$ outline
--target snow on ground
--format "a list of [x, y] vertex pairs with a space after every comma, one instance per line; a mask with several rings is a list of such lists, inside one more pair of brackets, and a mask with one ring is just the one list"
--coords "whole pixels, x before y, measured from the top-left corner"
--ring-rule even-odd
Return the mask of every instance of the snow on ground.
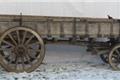
[[43, 64], [38, 68], [34, 71], [30, 73], [25, 73], [27, 72], [21, 73], [17, 73], [19, 74], [8, 72], [7, 72], [2, 68], [0, 68], [0, 80], [120, 80], [120, 71], [113, 71], [109, 65], [103, 63], [99, 57], [98, 55], [91, 55], [91, 54], [86, 52], [85, 49], [85, 47], [76, 46], [66, 45], [47, 45], [46, 58], [45, 56], [44, 63], [46, 64]]

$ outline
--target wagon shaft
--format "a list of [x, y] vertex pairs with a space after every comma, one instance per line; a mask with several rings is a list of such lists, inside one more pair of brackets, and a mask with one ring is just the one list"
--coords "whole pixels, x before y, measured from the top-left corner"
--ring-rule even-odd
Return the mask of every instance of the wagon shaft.
[[[14, 72], [22, 72], [27, 71], [25, 72], [30, 72], [34, 70], [41, 64], [44, 57], [45, 53], [44, 43], [48, 44], [49, 43], [60, 43], [75, 44], [79, 45], [82, 44], [87, 45], [88, 49], [87, 50], [92, 52], [97, 53], [100, 51], [108, 50], [104, 54], [100, 54], [101, 57], [104, 62], [111, 64], [113, 68], [117, 68], [117, 66], [113, 65], [113, 61], [111, 56], [114, 56], [113, 52], [114, 54], [113, 48], [111, 52], [110, 51], [113, 45], [114, 46], [120, 42], [120, 21], [117, 19], [97, 18], [93, 18], [73, 17], [64, 17], [44, 16], [38, 16], [20, 15], [0, 15], [0, 36], [1, 34], [0, 41], [0, 62], [1, 64], [6, 70]], [[99, 42], [94, 40], [97, 38], [108, 38], [109, 40], [105, 42]], [[119, 63], [118, 55], [117, 53], [117, 57], [114, 57], [117, 63]], [[109, 51], [110, 52], [110, 56], [109, 53]]]

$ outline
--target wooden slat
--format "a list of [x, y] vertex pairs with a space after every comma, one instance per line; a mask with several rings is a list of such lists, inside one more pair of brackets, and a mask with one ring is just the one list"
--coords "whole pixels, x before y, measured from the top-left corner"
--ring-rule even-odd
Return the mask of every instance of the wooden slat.
[[113, 34], [113, 20], [110, 24], [110, 35], [112, 38]]
[[101, 26], [99, 22], [98, 24], [98, 36], [99, 38], [101, 36], [100, 32], [101, 34]]
[[120, 36], [120, 21], [119, 23], [119, 38]]
[[48, 33], [47, 36], [50, 37], [51, 37], [51, 28], [50, 23], [51, 25], [52, 20], [48, 18], [47, 23], [47, 29]]
[[63, 23], [65, 22], [60, 22], [60, 37], [64, 37], [64, 32]]
[[87, 37], [89, 35], [88, 32], [88, 26], [89, 28], [88, 24], [89, 24], [87, 20], [86, 19], [85, 25], [86, 23], [85, 30], [85, 36]]

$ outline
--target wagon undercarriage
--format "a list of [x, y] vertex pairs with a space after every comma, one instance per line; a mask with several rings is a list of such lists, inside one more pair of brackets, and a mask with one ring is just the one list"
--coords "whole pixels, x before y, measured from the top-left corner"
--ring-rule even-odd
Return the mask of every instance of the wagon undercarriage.
[[[36, 69], [42, 62], [44, 58], [45, 54], [45, 44], [53, 43], [57, 44], [58, 43], [70, 44], [75, 45], [84, 45], [88, 47], [87, 51], [91, 51], [94, 54], [99, 54], [102, 60], [106, 63], [110, 64], [111, 67], [115, 70], [120, 70], [120, 21], [117, 19], [112, 19], [92, 18], [85, 18], [65, 17], [57, 17], [37, 16], [33, 16], [5, 15], [1, 15], [0, 18], [0, 63], [7, 71], [16, 72], [22, 72], [27, 71], [25, 72], [30, 72]], [[103, 40], [102, 41], [96, 40], [99, 38], [107, 38], [107, 41]]]

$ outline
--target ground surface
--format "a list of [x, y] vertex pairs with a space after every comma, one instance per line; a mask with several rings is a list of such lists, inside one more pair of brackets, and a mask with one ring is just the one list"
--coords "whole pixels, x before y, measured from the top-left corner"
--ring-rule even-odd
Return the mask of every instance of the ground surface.
[[120, 80], [120, 73], [119, 71], [115, 71], [111, 70], [110, 66], [106, 64], [104, 64], [101, 60], [98, 55], [91, 55], [91, 54], [86, 52], [85, 49], [85, 47], [76, 46], [64, 45], [47, 45], [46, 52], [46, 56], [44, 60], [44, 63], [46, 64], [43, 64], [37, 69], [33, 72], [31, 73], [18, 73], [20, 74], [13, 73], [9, 73], [5, 71], [3, 70], [5, 69], [0, 68], [0, 80]]

